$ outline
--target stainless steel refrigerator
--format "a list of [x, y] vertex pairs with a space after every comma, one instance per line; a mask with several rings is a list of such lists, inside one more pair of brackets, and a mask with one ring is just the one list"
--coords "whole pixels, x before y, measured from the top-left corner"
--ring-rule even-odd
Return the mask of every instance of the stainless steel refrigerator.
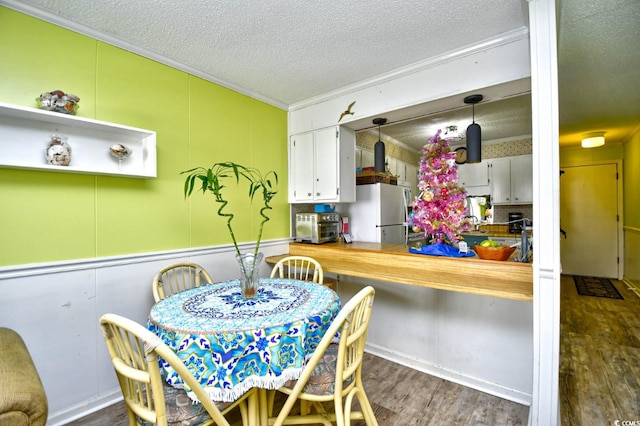
[[407, 189], [400, 186], [378, 183], [377, 184], [361, 185], [356, 186], [356, 202], [340, 205], [339, 210], [342, 215], [349, 217], [349, 226], [353, 241], [386, 243], [395, 244], [406, 244], [407, 234], [407, 202], [408, 198]]

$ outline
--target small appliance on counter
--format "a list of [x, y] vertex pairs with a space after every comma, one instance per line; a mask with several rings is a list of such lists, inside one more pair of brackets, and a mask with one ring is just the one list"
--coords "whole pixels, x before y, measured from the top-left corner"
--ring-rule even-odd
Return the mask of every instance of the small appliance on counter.
[[523, 217], [522, 213], [516, 212], [511, 212], [513, 213], [508, 213], [508, 219], [509, 233], [514, 233], [519, 234], [522, 230], [522, 225], [523, 225], [522, 221]]
[[296, 242], [304, 242], [316, 244], [320, 244], [328, 242], [334, 242], [338, 241], [342, 225], [339, 213], [315, 212], [312, 213], [296, 213]]

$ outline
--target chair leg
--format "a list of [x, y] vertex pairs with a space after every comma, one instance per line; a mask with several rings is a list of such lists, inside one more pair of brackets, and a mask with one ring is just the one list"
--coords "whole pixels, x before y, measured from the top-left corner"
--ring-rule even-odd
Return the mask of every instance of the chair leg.
[[238, 406], [241, 414], [242, 424], [243, 426], [247, 426], [248, 424], [248, 420], [247, 415], [248, 417], [246, 401], [242, 401]]
[[364, 390], [356, 387], [348, 394], [345, 400], [344, 415], [344, 422], [345, 426], [349, 426], [352, 417], [351, 410], [354, 395], [358, 400], [362, 410], [362, 415], [367, 426], [378, 426], [378, 423], [372, 408]]
[[310, 402], [305, 400], [300, 400], [300, 414], [303, 415], [308, 415], [310, 412]]
[[260, 421], [258, 407], [259, 403], [258, 399], [259, 399], [259, 391], [254, 391], [252, 395], [249, 396], [247, 400], [248, 408], [248, 422], [247, 426], [254, 426], [260, 425]]
[[268, 390], [267, 393], [267, 401], [268, 413], [268, 417], [272, 417], [275, 398], [276, 392], [275, 390]]
[[268, 426], [268, 417], [270, 417], [270, 413], [268, 410], [268, 397], [267, 390], [262, 388], [257, 388], [258, 396], [258, 420], [257, 424], [261, 426]]

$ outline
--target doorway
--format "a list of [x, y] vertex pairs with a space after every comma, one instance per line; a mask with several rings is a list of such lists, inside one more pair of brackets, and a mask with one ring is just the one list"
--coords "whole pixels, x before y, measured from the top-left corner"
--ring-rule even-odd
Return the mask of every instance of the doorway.
[[562, 274], [603, 277], [618, 279], [622, 277], [620, 260], [622, 256], [621, 237], [619, 228], [621, 207], [621, 185], [619, 181], [619, 163], [612, 162], [561, 167], [560, 188], [560, 221], [562, 230], [567, 233], [561, 235], [560, 250]]

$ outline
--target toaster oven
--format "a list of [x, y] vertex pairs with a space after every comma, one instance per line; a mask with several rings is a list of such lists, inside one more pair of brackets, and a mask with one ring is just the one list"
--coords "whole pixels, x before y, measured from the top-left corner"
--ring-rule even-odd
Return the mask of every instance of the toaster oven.
[[341, 227], [340, 215], [336, 213], [317, 213], [296, 213], [296, 218], [295, 227], [296, 233], [295, 240], [298, 242], [307, 242], [315, 244], [319, 244], [338, 241]]

